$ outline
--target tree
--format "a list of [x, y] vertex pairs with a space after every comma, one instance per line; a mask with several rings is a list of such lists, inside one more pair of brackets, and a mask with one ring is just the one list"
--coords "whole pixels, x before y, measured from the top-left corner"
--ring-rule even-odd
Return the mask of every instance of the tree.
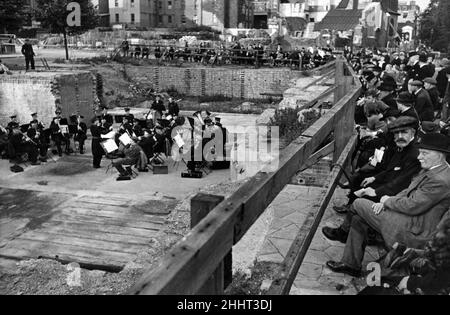
[[16, 31], [20, 29], [24, 21], [25, 13], [25, 0], [0, 0], [0, 32], [3, 33], [12, 32]]
[[428, 7], [421, 16], [420, 25], [420, 36], [421, 40], [433, 48], [439, 50], [446, 50], [448, 51], [450, 43], [450, 1], [446, 0], [431, 0], [431, 1]]
[[[67, 41], [67, 35], [78, 35], [83, 33], [98, 26], [99, 18], [90, 0], [37, 0], [37, 8], [35, 11], [36, 19], [42, 23], [42, 27], [48, 29], [53, 33], [63, 34], [67, 60], [69, 59]], [[67, 5], [71, 2], [79, 2], [81, 9], [81, 27], [67, 27], [67, 17], [70, 11], [67, 11]]]

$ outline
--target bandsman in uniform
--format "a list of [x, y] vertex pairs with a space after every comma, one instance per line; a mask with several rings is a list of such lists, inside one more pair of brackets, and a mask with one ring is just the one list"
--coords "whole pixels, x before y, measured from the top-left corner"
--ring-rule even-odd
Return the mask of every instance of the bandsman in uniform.
[[43, 125], [39, 123], [37, 119], [33, 119], [30, 123], [27, 133], [28, 138], [32, 141], [29, 141], [36, 146], [39, 150], [39, 155], [40, 153], [39, 160], [42, 162], [47, 162], [47, 157], [48, 145], [43, 134], [44, 128], [43, 130]]
[[74, 141], [79, 143], [79, 150], [80, 154], [84, 154], [85, 152], [84, 148], [85, 142], [87, 138], [87, 126], [83, 120], [85, 116], [79, 115], [77, 117], [77, 125], [76, 132], [74, 136]]
[[70, 156], [70, 134], [68, 133], [63, 134], [60, 126], [68, 126], [68, 120], [62, 117], [62, 112], [59, 108], [55, 112], [56, 116], [52, 120], [50, 127], [51, 131], [51, 138], [56, 143], [57, 151], [60, 157], [62, 156], [62, 149], [61, 144], [65, 144], [65, 153]]

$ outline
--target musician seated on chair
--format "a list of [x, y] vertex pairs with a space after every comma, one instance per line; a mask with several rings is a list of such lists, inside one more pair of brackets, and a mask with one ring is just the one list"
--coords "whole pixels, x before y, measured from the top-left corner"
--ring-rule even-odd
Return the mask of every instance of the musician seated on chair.
[[[131, 175], [131, 167], [137, 164], [140, 157], [141, 147], [137, 144], [133, 142], [125, 146], [121, 145], [122, 149], [119, 149], [118, 155], [120, 158], [114, 161], [112, 164], [118, 171], [120, 175], [117, 179], [118, 181], [125, 180], [130, 180], [129, 176]], [[122, 166], [130, 166], [126, 169]]]
[[2, 126], [0, 124], [0, 157], [3, 158], [7, 158], [8, 140], [8, 130]]
[[30, 125], [27, 131], [27, 135], [30, 140], [30, 142], [36, 146], [39, 150], [39, 155], [40, 153], [39, 160], [42, 162], [47, 162], [47, 157], [48, 145], [43, 135], [43, 129], [39, 128], [39, 122], [36, 120], [30, 121]]
[[32, 165], [40, 165], [40, 162], [37, 161], [38, 154], [38, 150], [36, 145], [20, 131], [20, 127], [17, 123], [11, 125], [12, 131], [9, 139], [8, 148], [8, 153], [11, 162], [21, 162], [23, 161], [22, 157], [26, 154], [28, 158]]
[[70, 136], [68, 128], [69, 123], [67, 119], [62, 117], [62, 112], [59, 108], [55, 112], [56, 116], [52, 120], [50, 127], [52, 133], [51, 137], [57, 147], [57, 151], [60, 157], [62, 156], [62, 149], [61, 144], [65, 144], [65, 153], [70, 156]]

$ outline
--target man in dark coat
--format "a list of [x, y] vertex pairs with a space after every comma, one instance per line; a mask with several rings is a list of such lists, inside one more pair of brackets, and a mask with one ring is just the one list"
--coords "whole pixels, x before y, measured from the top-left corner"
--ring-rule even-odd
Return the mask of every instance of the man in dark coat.
[[178, 103], [173, 100], [173, 98], [169, 98], [168, 109], [168, 114], [172, 116], [173, 117], [178, 117], [180, 111]]
[[70, 137], [69, 133], [63, 133], [61, 126], [67, 126], [67, 129], [69, 124], [67, 119], [61, 116], [62, 113], [60, 109], [57, 109], [55, 112], [56, 116], [52, 120], [50, 127], [52, 135], [51, 136], [52, 140], [54, 141], [57, 148], [58, 153], [61, 158], [62, 154], [62, 149], [61, 144], [65, 144], [65, 153], [70, 156]]
[[414, 107], [419, 117], [420, 121], [434, 121], [434, 116], [433, 105], [429, 95], [427, 91], [423, 87], [422, 81], [415, 80], [408, 83], [408, 88], [411, 94], [415, 95], [416, 99]]
[[21, 52], [25, 57], [26, 66], [26, 70], [28, 71], [30, 67], [30, 63], [31, 65], [31, 69], [34, 70], [35, 70], [35, 65], [34, 58], [35, 54], [33, 50], [33, 48], [29, 40], [27, 39], [26, 38], [25, 43], [22, 47]]
[[439, 92], [437, 88], [437, 82], [435, 79], [431, 78], [425, 78], [423, 82], [424, 82], [424, 87], [426, 91], [427, 91], [430, 97], [431, 101], [433, 105], [433, 110], [436, 112], [440, 112], [442, 108], [441, 103], [439, 99]]
[[419, 117], [417, 112], [414, 107], [415, 101], [414, 96], [408, 92], [401, 92], [396, 100], [398, 109], [400, 112], [399, 116], [407, 116], [412, 117], [418, 120], [419, 120]]
[[435, 71], [433, 67], [428, 63], [428, 55], [422, 53], [419, 57], [419, 68], [418, 73], [416, 79], [422, 81], [426, 78], [433, 77]]
[[103, 127], [102, 128], [102, 123], [101, 118], [97, 118], [93, 123], [90, 128], [91, 133], [92, 137], [92, 146], [93, 162], [93, 166], [96, 170], [97, 169], [101, 167], [101, 162], [102, 158], [105, 154], [105, 152], [101, 144], [104, 141], [101, 137], [102, 135], [107, 134], [109, 130]]
[[74, 136], [74, 141], [75, 141], [79, 143], [79, 150], [80, 154], [84, 154], [85, 153], [84, 149], [84, 145], [87, 138], [87, 126], [85, 122], [83, 121], [84, 117], [78, 114], [77, 119], [77, 130], [75, 135]]
[[381, 101], [387, 105], [392, 109], [397, 109], [397, 102], [396, 102], [393, 94], [395, 90], [395, 81], [394, 83], [388, 82], [383, 81], [381, 85], [377, 88], [380, 92], [379, 96], [378, 96]]

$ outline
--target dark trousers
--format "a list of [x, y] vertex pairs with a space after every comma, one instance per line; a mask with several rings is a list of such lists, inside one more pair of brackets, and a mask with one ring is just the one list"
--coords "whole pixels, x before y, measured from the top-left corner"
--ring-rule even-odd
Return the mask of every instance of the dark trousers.
[[29, 70], [30, 66], [31, 63], [31, 69], [34, 70], [35, 70], [35, 64], [34, 57], [32, 56], [25, 56], [26, 68], [26, 70]]
[[101, 164], [101, 162], [103, 155], [99, 154], [94, 154], [93, 157], [93, 164], [94, 168], [99, 168]]
[[65, 146], [65, 152], [68, 153], [70, 152], [70, 138], [61, 134], [57, 134], [53, 136], [53, 141], [54, 141], [58, 151], [58, 154], [61, 155], [62, 153], [62, 149], [61, 145], [64, 144]]

